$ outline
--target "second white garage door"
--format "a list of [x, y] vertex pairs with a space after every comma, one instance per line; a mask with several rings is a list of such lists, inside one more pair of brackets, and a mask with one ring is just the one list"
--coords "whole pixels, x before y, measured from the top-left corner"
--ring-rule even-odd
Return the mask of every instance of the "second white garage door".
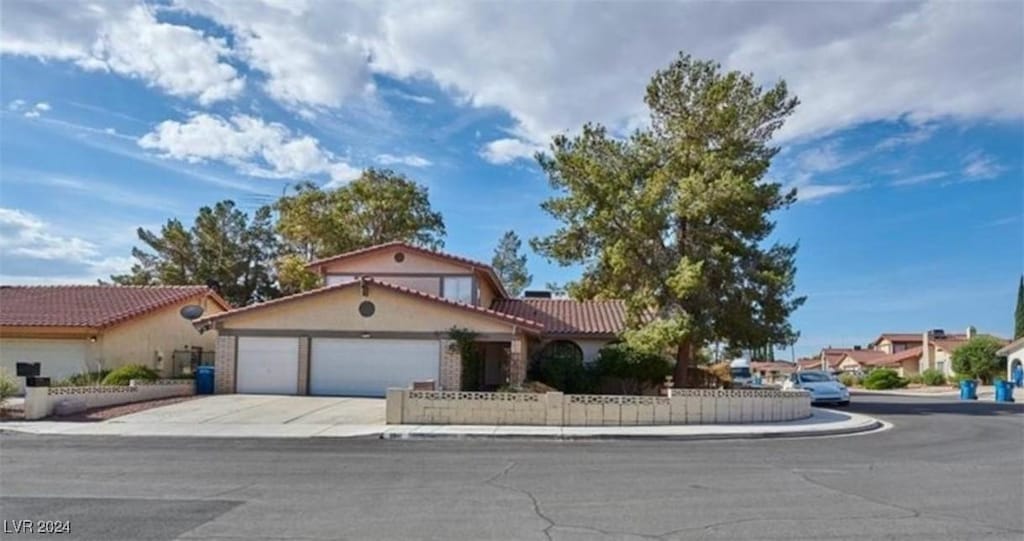
[[236, 392], [241, 393], [272, 394], [284, 394], [293, 395], [297, 393], [298, 385], [298, 338], [256, 337], [238, 337], [236, 380]]
[[309, 392], [315, 395], [367, 396], [384, 396], [388, 388], [396, 387], [407, 388], [413, 380], [438, 380], [440, 343], [435, 340], [338, 339], [314, 338], [311, 342]]

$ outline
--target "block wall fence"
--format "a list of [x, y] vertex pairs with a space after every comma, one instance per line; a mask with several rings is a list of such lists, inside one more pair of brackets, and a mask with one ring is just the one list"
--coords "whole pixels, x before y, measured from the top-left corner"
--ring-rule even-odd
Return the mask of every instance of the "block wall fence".
[[705, 424], [743, 424], [791, 421], [811, 416], [810, 395], [803, 391], [751, 390], [672, 389], [669, 396], [567, 395], [559, 392], [543, 393], [501, 393], [403, 390], [390, 388], [387, 393], [386, 420], [388, 424], [524, 425], [553, 426], [627, 426]]

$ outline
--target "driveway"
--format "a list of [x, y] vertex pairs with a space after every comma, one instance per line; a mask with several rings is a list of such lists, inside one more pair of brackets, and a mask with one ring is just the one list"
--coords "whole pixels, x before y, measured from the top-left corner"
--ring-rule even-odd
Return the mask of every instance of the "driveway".
[[320, 397], [234, 394], [210, 396], [149, 410], [112, 419], [114, 423], [175, 424], [241, 425], [383, 425], [385, 421], [385, 399], [375, 398]]

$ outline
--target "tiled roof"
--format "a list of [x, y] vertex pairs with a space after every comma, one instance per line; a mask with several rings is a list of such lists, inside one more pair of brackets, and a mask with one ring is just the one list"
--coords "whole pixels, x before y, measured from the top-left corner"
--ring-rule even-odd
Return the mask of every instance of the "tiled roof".
[[492, 304], [492, 310], [539, 322], [544, 325], [544, 335], [587, 335], [614, 336], [626, 329], [627, 310], [624, 302], [620, 300], [597, 300], [579, 301], [568, 299], [497, 299]]
[[400, 247], [406, 250], [446, 260], [484, 271], [503, 296], [507, 298], [508, 294], [493, 268], [489, 264], [455, 255], [413, 245], [403, 241], [393, 241], [347, 252], [324, 258], [318, 259], [306, 264], [307, 268], [319, 267], [329, 263], [362, 255], [393, 247]]
[[821, 358], [808, 358], [804, 359], [798, 360], [796, 364], [801, 368], [805, 368], [816, 369], [820, 368], [821, 364]]
[[1007, 356], [1021, 348], [1024, 347], [1024, 337], [1015, 340], [1011, 342], [996, 352], [999, 356]]
[[0, 286], [0, 326], [86, 327], [95, 328], [107, 327], [161, 308], [177, 304], [199, 295], [207, 295], [227, 310], [230, 306], [206, 286], [125, 286], [70, 285], [66, 286]]
[[821, 353], [824, 357], [829, 368], [836, 368], [838, 365], [848, 352], [856, 351], [852, 348], [824, 348]]
[[913, 343], [918, 342], [922, 342], [922, 333], [883, 333], [871, 344], [877, 344], [886, 339], [895, 343], [901, 342], [905, 343], [908, 342]]
[[198, 326], [240, 314], [301, 300], [354, 286], [362, 283], [378, 286], [407, 295], [502, 320], [509, 323], [540, 331], [544, 327], [540, 322], [496, 311], [443, 298], [427, 293], [368, 277], [364, 277], [360, 279], [328, 286], [260, 303], [254, 304], [198, 319], [193, 323]]
[[751, 370], [756, 371], [767, 371], [790, 372], [796, 370], [797, 366], [795, 363], [783, 362], [776, 361], [772, 362], [765, 362], [755, 361], [750, 363], [751, 365]]
[[849, 357], [853, 359], [858, 363], [863, 364], [868, 364], [880, 358], [888, 356], [887, 352], [875, 350], [859, 349], [861, 350], [850, 350], [845, 353], [844, 357]]
[[885, 366], [899, 363], [903, 361], [917, 358], [921, 356], [923, 351], [923, 345], [906, 349], [906, 350], [886, 355], [872, 359], [867, 359], [861, 364], [866, 364], [872, 366]]

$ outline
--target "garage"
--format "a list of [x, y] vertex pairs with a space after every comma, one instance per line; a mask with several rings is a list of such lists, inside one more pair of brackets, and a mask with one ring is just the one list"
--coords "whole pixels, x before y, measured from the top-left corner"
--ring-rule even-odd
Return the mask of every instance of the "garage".
[[313, 338], [311, 342], [309, 393], [316, 395], [356, 396], [384, 396], [389, 387], [408, 387], [413, 380], [438, 380], [440, 345], [436, 340]]
[[[88, 371], [86, 364], [87, 352], [87, 341], [83, 339], [2, 339], [0, 343], [0, 365], [8, 374], [15, 375], [16, 362], [41, 362], [41, 376], [50, 377], [54, 383], [74, 375]], [[19, 385], [23, 387], [24, 378], [18, 378]]]
[[283, 394], [292, 395], [297, 394], [298, 384], [298, 359], [299, 341], [297, 337], [282, 338], [276, 337], [239, 337], [237, 348], [236, 385], [238, 393], [265, 394]]

